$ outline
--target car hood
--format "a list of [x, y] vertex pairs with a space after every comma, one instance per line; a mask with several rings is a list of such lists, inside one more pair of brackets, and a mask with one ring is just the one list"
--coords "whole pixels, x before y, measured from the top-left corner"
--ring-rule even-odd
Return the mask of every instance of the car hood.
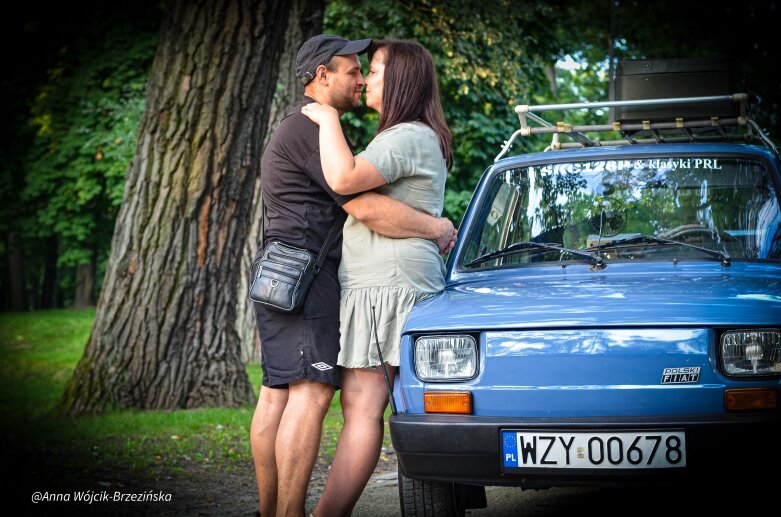
[[443, 292], [418, 304], [409, 315], [405, 328], [407, 332], [438, 330], [532, 328], [567, 328], [635, 326], [693, 326], [726, 325], [781, 326], [781, 264], [735, 262], [729, 268], [710, 262], [691, 264], [651, 263], [626, 263], [612, 264], [602, 271], [591, 271], [585, 267], [575, 268], [530, 268], [481, 272], [461, 276], [460, 280], [450, 283]]

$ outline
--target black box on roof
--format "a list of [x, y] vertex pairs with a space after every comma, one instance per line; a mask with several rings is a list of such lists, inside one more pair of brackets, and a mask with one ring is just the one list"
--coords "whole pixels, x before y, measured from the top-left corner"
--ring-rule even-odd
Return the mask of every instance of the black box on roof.
[[[694, 59], [645, 59], [620, 61], [616, 68], [615, 100], [629, 100], [727, 95], [745, 92], [739, 68], [733, 60], [725, 58], [696, 58]], [[697, 119], [715, 117], [735, 117], [741, 114], [739, 103], [730, 101], [712, 103], [682, 104], [666, 106], [632, 106], [611, 108], [611, 119], [623, 122], [638, 122], [644, 120], [673, 120], [679, 117], [686, 119]]]

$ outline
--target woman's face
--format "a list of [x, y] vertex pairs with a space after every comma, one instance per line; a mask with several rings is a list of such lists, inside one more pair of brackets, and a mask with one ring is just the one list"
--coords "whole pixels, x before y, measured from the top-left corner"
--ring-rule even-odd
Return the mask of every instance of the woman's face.
[[379, 49], [373, 56], [369, 68], [369, 72], [366, 78], [366, 105], [371, 108], [381, 113], [382, 106], [383, 84], [384, 80], [385, 58], [385, 53], [384, 49]]

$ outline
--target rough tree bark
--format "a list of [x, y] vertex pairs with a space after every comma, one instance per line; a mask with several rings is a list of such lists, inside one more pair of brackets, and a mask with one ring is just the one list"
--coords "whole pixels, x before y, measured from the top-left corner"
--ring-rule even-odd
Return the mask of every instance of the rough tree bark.
[[176, 0], [167, 5], [156, 56], [149, 79], [145, 113], [139, 130], [136, 154], [127, 174], [125, 192], [112, 243], [112, 250], [89, 342], [57, 408], [60, 413], [72, 416], [98, 413], [113, 407], [168, 409], [219, 406], [234, 407], [255, 399], [241, 360], [240, 342], [236, 327], [238, 302], [246, 294], [238, 289], [245, 271], [242, 256], [254, 211], [253, 201], [263, 143], [268, 127], [270, 109], [287, 40], [288, 22], [301, 23], [292, 17], [305, 12], [322, 19], [322, 0], [226, 0], [221, 2]]

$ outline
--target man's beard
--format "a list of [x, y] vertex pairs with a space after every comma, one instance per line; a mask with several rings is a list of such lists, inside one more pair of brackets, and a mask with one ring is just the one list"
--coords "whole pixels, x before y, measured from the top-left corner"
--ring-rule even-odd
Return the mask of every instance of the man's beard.
[[354, 90], [349, 91], [335, 92], [331, 99], [331, 106], [338, 111], [343, 112], [354, 110], [360, 106], [360, 97], [356, 101], [354, 94]]

